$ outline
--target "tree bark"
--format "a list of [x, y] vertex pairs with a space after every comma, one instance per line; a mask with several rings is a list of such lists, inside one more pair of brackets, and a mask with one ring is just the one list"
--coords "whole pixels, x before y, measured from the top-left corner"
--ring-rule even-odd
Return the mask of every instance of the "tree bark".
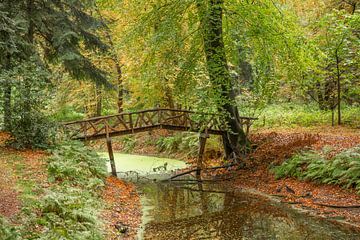
[[223, 9], [223, 0], [197, 0], [197, 6], [202, 32], [207, 68], [210, 80], [215, 91], [219, 92], [220, 99], [217, 99], [217, 104], [220, 111], [225, 115], [225, 119], [228, 125], [228, 129], [227, 133], [223, 135], [224, 150], [227, 157], [240, 158], [246, 151], [246, 147], [248, 143], [246, 135], [243, 130], [239, 119], [239, 115], [237, 107], [235, 103], [235, 96], [228, 67], [223, 38], [223, 29], [222, 25]]
[[341, 120], [341, 80], [340, 65], [339, 67], [340, 62], [339, 57], [336, 50], [336, 58], [337, 76], [337, 101], [338, 119], [338, 125], [341, 125], [342, 121]]
[[101, 86], [100, 84], [96, 84], [95, 86], [96, 90], [96, 111], [95, 116], [97, 117], [102, 115], [102, 91]]

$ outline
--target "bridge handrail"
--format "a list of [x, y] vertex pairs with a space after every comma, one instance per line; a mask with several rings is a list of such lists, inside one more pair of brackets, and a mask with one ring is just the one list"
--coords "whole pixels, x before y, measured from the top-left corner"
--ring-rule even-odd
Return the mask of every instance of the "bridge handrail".
[[[128, 115], [139, 114], [147, 112], [166, 111], [179, 112], [196, 114], [197, 115], [206, 115], [221, 116], [221, 114], [216, 113], [212, 113], [198, 112], [190, 110], [182, 109], [181, 109], [161, 108], [153, 108], [155, 109], [150, 109], [137, 111], [131, 112], [124, 112], [116, 114], [103, 116], [89, 118], [81, 120], [78, 120], [60, 123], [63, 125], [69, 125], [86, 122], [95, 121], [102, 119], [107, 119], [115, 117]], [[242, 119], [251, 120], [256, 120], [259, 118], [253, 117], [247, 117], [241, 116], [238, 118]]]

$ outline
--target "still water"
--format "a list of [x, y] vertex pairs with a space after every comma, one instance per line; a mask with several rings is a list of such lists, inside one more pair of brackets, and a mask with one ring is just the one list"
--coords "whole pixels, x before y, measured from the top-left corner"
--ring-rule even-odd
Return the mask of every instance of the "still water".
[[[247, 239], [306, 239], [323, 240], [332, 239], [337, 240], [360, 239], [360, 233], [349, 227], [323, 219], [312, 217], [291, 208], [283, 204], [275, 202], [261, 196], [239, 191], [235, 192], [227, 186], [226, 182], [219, 184], [177, 183], [146, 181], [136, 182], [141, 198], [143, 215], [141, 228], [139, 229], [137, 239], [173, 240], [198, 239], [222, 239], [226, 240]], [[118, 171], [137, 171], [148, 178], [154, 178], [159, 174], [162, 178], [176, 168], [182, 168], [187, 166], [180, 161], [175, 160], [122, 154], [115, 154]], [[154, 173], [154, 169], [165, 164], [170, 168]]]

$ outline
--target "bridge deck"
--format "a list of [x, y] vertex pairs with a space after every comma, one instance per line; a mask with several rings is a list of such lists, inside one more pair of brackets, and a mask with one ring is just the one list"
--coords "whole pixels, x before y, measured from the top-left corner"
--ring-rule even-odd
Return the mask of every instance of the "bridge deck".
[[[187, 110], [170, 109], [162, 108], [155, 109], [152, 109], [134, 112], [98, 117], [82, 120], [64, 123], [65, 129], [69, 131], [71, 139], [86, 140], [93, 140], [102, 138], [106, 138], [107, 135], [111, 137], [130, 134], [147, 131], [155, 129], [165, 129], [182, 131], [205, 132], [212, 134], [220, 135], [226, 132], [226, 125], [219, 115], [206, 113], [200, 113]], [[241, 124], [246, 127], [246, 132], [248, 132], [252, 122], [257, 118], [245, 117], [240, 117]]]

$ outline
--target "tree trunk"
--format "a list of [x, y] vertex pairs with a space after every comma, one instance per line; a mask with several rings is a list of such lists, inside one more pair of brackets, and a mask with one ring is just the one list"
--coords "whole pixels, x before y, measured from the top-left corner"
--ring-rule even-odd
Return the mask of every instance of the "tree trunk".
[[336, 58], [337, 76], [337, 101], [338, 119], [338, 125], [341, 125], [342, 121], [341, 120], [341, 76], [339, 64], [340, 63], [338, 53], [337, 55], [337, 50], [336, 53]]
[[318, 80], [316, 83], [316, 88], [315, 90], [317, 95], [317, 99], [319, 106], [320, 109], [322, 110], [326, 110], [326, 105], [325, 100], [323, 96], [321, 85], [321, 84]]
[[106, 24], [104, 19], [98, 6], [96, 5], [95, 9], [100, 18], [101, 21], [105, 28], [104, 32], [110, 46], [111, 53], [111, 58], [113, 61], [115, 65], [116, 70], [117, 86], [118, 86], [117, 101], [118, 113], [122, 113], [123, 111], [123, 95], [124, 91], [123, 87], [122, 68], [120, 61], [116, 53], [116, 51], [112, 38], [110, 31], [110, 30]]
[[95, 116], [97, 117], [102, 115], [102, 91], [101, 86], [100, 84], [96, 84], [96, 112]]
[[220, 99], [217, 99], [217, 104], [219, 109], [224, 115], [229, 128], [227, 133], [223, 135], [223, 140], [225, 152], [227, 157], [232, 157], [237, 158], [241, 156], [245, 153], [248, 141], [240, 123], [238, 110], [235, 103], [235, 94], [232, 87], [231, 77], [229, 72], [223, 39], [222, 16], [223, 18], [223, 0], [208, 0], [206, 1], [198, 0], [197, 5], [203, 38], [206, 61], [209, 77], [215, 91], [219, 92]]

